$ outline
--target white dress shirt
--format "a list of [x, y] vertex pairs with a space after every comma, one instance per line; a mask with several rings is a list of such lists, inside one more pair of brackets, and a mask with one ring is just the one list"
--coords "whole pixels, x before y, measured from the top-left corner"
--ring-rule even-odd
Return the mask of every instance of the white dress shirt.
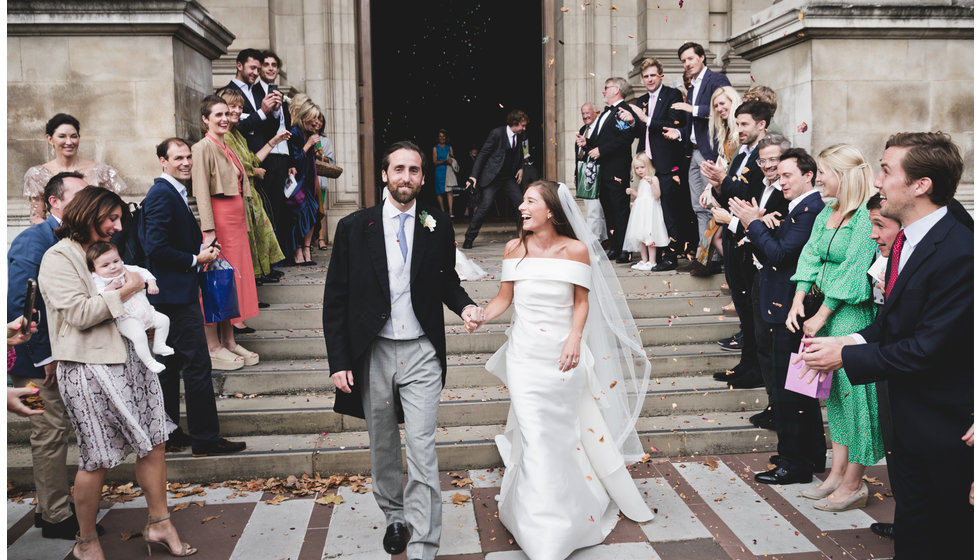
[[[899, 257], [898, 274], [899, 275], [911, 256], [917, 246], [931, 229], [948, 213], [947, 206], [943, 206], [922, 218], [903, 228], [905, 239], [902, 245]], [[866, 340], [859, 333], [853, 333], [850, 337], [860, 344], [866, 343]]]
[[505, 130], [507, 135], [508, 144], [508, 148], [514, 148], [516, 145], [516, 133], [512, 130], [510, 126], [505, 126]]
[[[707, 68], [706, 66], [692, 81], [692, 92], [691, 99], [686, 101], [692, 106], [692, 116], [697, 117], [701, 116], [705, 117], [710, 116], [710, 107], [709, 110], [709, 115], [698, 115], [698, 107], [696, 103], [702, 80], [706, 72]], [[694, 128], [692, 123], [690, 143], [697, 144]]]
[[[160, 177], [167, 181], [177, 192], [181, 197], [190, 212], [190, 210], [186, 186], [181, 183], [175, 178], [166, 173], [161, 173]], [[191, 267], [195, 267], [198, 264], [196, 255], [192, 255], [192, 260]], [[201, 247], [203, 250], [203, 245]]]
[[619, 106], [623, 101], [623, 99], [612, 105], [612, 109], [608, 111], [604, 110], [597, 121], [596, 128], [597, 131], [601, 130], [605, 120], [613, 113], [617, 112]]
[[[250, 86], [247, 84], [236, 78], [232, 78], [232, 82], [238, 87], [240, 91], [256, 110], [256, 113], [261, 120], [265, 120], [267, 115], [262, 111], [260, 103], [256, 103]], [[249, 114], [243, 114], [242, 118], [248, 118]]]
[[411, 266], [417, 205], [416, 203], [406, 212], [410, 217], [405, 221], [404, 230], [407, 249], [407, 258], [403, 259], [397, 238], [400, 222], [399, 215], [403, 213], [393, 205], [390, 198], [386, 198], [382, 210], [382, 219], [384, 234], [391, 306], [390, 317], [378, 335], [391, 340], [408, 340], [417, 339], [425, 334], [414, 313], [411, 296]]
[[[756, 146], [754, 145], [750, 147], [742, 145], [738, 155], [744, 155], [740, 161], [738, 170], [735, 174], [735, 178], [741, 175], [741, 168], [744, 168], [749, 157], [750, 158], [752, 153]], [[737, 232], [737, 229], [740, 222], [733, 216], [732, 220], [728, 225], [728, 230], [733, 234]], [[763, 207], [764, 203], [760, 201], [759, 203], [759, 207]], [[735, 165], [734, 160], [731, 165]]]

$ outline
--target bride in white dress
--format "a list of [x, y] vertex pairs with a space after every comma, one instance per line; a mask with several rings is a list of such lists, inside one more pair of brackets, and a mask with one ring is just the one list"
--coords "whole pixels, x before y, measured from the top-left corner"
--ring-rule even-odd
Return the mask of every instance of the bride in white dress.
[[506, 244], [500, 292], [486, 307], [484, 322], [500, 315], [513, 303], [514, 314], [507, 341], [488, 363], [486, 368], [502, 379], [509, 389], [512, 403], [505, 432], [496, 441], [506, 467], [498, 500], [499, 518], [531, 560], [563, 559], [579, 548], [600, 544], [616, 524], [618, 510], [636, 522], [651, 521], [653, 516], [625, 467], [627, 460], [635, 461], [643, 454], [634, 428], [649, 376], [649, 365], [613, 270], [564, 185], [539, 180], [527, 188], [520, 209], [524, 225], [520, 237]]

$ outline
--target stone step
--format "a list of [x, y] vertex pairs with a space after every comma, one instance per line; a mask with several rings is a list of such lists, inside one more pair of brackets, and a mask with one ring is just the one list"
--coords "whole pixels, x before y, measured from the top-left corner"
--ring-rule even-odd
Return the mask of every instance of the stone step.
[[[636, 320], [644, 345], [688, 344], [713, 341], [734, 334], [738, 329], [738, 319], [732, 317], [702, 315], [702, 316], [666, 318], [649, 318]], [[321, 329], [297, 329], [289, 328], [236, 336], [237, 341], [266, 360], [326, 357], [326, 347]], [[447, 353], [494, 353], [506, 340], [506, 324], [487, 324], [474, 334], [467, 334], [461, 325], [446, 327], [446, 337]]]
[[[709, 293], [699, 292], [665, 292], [631, 296], [626, 299], [633, 318], [709, 315], [723, 315], [721, 307], [728, 304], [732, 300], [718, 292]], [[261, 311], [259, 316], [248, 321], [248, 325], [258, 330], [301, 329], [322, 329], [323, 304], [318, 303], [276, 303]], [[444, 306], [444, 319], [447, 325], [462, 325], [461, 318]], [[512, 307], [491, 323], [507, 323], [511, 321]]]
[[[229, 372], [214, 372], [214, 384], [216, 393], [220, 395], [251, 394], [293, 394], [302, 392], [333, 391], [333, 385], [330, 378], [328, 361], [324, 358], [283, 360], [263, 360], [260, 364]], [[739, 353], [722, 350], [716, 343], [708, 343], [667, 346], [647, 346], [646, 350], [655, 376], [692, 376], [734, 368], [739, 359]], [[491, 354], [451, 354], [447, 356], [448, 369], [446, 388], [456, 388], [490, 386], [498, 383], [497, 379], [483, 367]]]
[[[367, 430], [362, 420], [333, 412], [334, 392], [312, 393], [296, 395], [219, 398], [217, 402], [222, 436], [238, 438], [260, 435], [322, 433]], [[724, 412], [754, 412], [766, 406], [765, 389], [733, 390], [709, 377], [676, 377], [651, 380], [641, 415], [645, 417]], [[506, 423], [510, 403], [509, 390], [499, 385], [482, 387], [450, 388], [443, 390], [439, 414], [439, 427], [477, 426]], [[30, 424], [27, 419], [8, 414], [7, 436], [9, 444], [24, 444], [29, 440]]]
[[[720, 284], [725, 282], [724, 276], [719, 274], [704, 278], [693, 277], [689, 274], [674, 271], [664, 272], [639, 272], [631, 270], [628, 264], [614, 265], [623, 292], [631, 297], [649, 297], [653, 294], [668, 292], [702, 292], [709, 295], [718, 292]], [[286, 304], [290, 303], [311, 304], [322, 303], [326, 266], [317, 266], [298, 271], [293, 267], [288, 268], [287, 276], [279, 283], [262, 285], [258, 287], [259, 300], [273, 304]], [[499, 279], [485, 279], [473, 281], [465, 281], [461, 284], [473, 300], [479, 303], [495, 296], [499, 288]], [[326, 259], [321, 252], [314, 257], [320, 260]], [[499, 258], [495, 261], [499, 266]]]
[[[194, 458], [189, 451], [167, 455], [167, 480], [203, 482], [276, 476], [281, 477], [303, 473], [370, 473], [370, 463], [367, 432], [362, 431], [328, 433], [318, 431], [307, 434], [250, 436], [243, 439], [249, 444], [246, 451], [228, 456]], [[755, 428], [746, 420], [754, 411], [742, 412], [726, 412], [663, 417], [640, 417], [637, 427], [644, 448], [652, 457], [712, 455], [775, 450], [776, 432]], [[440, 470], [485, 468], [503, 465], [492, 438], [503, 432], [503, 425], [440, 427], [435, 435]], [[7, 464], [8, 482], [18, 487], [28, 487], [33, 484], [30, 449], [25, 444], [8, 447]], [[106, 478], [110, 481], [135, 480], [135, 456], [131, 454], [125, 463], [109, 471]], [[71, 474], [77, 469], [77, 449], [73, 444], [69, 449], [67, 464]]]

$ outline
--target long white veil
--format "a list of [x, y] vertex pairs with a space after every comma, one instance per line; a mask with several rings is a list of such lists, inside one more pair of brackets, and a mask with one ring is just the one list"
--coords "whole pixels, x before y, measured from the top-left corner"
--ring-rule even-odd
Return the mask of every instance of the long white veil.
[[608, 427], [615, 436], [615, 441], [627, 462], [636, 462], [644, 453], [635, 427], [647, 391], [651, 367], [646, 355], [637, 327], [628, 307], [622, 288], [613, 268], [595, 235], [588, 226], [573, 196], [563, 183], [559, 183], [559, 198], [564, 212], [577, 238], [588, 246], [591, 264], [592, 286], [589, 296], [589, 313], [583, 336], [595, 359], [595, 371], [597, 382], [590, 388]]

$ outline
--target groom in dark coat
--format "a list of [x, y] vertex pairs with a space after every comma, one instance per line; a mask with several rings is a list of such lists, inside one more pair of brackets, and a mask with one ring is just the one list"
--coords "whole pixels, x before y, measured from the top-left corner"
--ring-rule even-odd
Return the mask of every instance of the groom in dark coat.
[[[462, 288], [455, 270], [455, 237], [449, 216], [415, 200], [423, 183], [423, 154], [415, 144], [405, 141], [391, 145], [382, 159], [382, 179], [387, 183], [388, 197], [382, 204], [350, 214], [338, 223], [324, 294], [323, 326], [333, 381], [337, 389], [334, 411], [366, 419], [369, 432], [374, 495], [385, 514], [388, 527], [382, 543], [386, 552], [397, 555], [407, 548], [409, 558], [433, 559], [438, 551], [441, 531], [441, 497], [435, 442], [437, 410], [446, 375], [446, 350], [443, 303], [474, 327], [481, 311]], [[401, 450], [398, 423], [404, 421], [409, 484], [402, 490]]]

